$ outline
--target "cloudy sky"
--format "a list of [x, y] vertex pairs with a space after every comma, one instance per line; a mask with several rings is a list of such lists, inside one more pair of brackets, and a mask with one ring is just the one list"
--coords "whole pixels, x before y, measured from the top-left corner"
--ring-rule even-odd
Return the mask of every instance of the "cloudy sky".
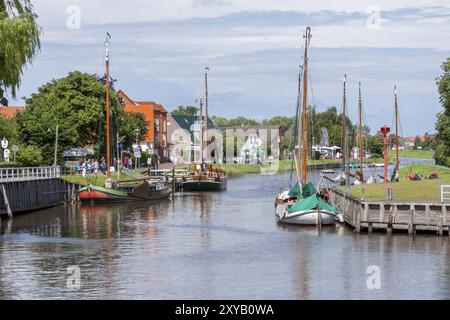
[[[261, 120], [276, 115], [294, 115], [298, 70], [302, 55], [302, 34], [307, 24], [312, 28], [310, 60], [311, 81], [310, 104], [314, 103], [321, 111], [332, 105], [342, 108], [342, 78], [345, 72], [348, 77], [348, 96], [350, 115], [356, 121], [358, 82], [362, 82], [365, 118], [374, 133], [382, 124], [393, 125], [393, 86], [398, 85], [402, 133], [408, 135], [434, 131], [435, 114], [441, 110], [434, 80], [440, 73], [440, 65], [450, 54], [450, 1], [359, 0], [339, 1], [320, 0], [310, 1], [288, 0], [59, 0], [34, 0], [34, 4], [43, 30], [42, 51], [37, 59], [26, 69], [18, 97], [28, 96], [44, 83], [54, 78], [62, 77], [73, 70], [99, 74], [103, 72], [103, 54], [105, 31], [111, 32], [112, 76], [118, 79], [117, 87], [122, 89], [134, 100], [151, 100], [164, 104], [170, 111], [180, 105], [194, 104], [196, 97], [202, 94], [202, 80], [204, 67], [210, 67], [210, 107], [213, 114], [230, 117], [241, 115]], [[23, 101], [19, 97], [13, 104], [22, 105]]]

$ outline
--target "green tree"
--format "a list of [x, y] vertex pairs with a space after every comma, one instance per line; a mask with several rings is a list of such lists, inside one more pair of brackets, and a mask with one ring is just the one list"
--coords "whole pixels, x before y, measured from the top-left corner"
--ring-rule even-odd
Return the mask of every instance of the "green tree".
[[436, 153], [436, 158], [438, 155], [443, 159], [435, 159], [441, 163], [445, 163], [446, 159], [450, 156], [450, 56], [442, 65], [441, 67], [443, 71], [442, 75], [436, 79], [437, 87], [440, 99], [442, 105], [444, 110], [437, 116], [436, 128], [438, 132], [438, 138], [441, 144], [439, 148], [439, 153]]
[[170, 113], [173, 115], [188, 116], [195, 116], [199, 113], [200, 109], [194, 106], [178, 106], [178, 108]]
[[19, 138], [16, 123], [14, 119], [8, 119], [0, 115], [0, 140], [4, 138], [5, 138], [9, 141], [10, 145], [15, 144], [19, 142]]
[[367, 147], [368, 151], [374, 155], [380, 156], [381, 157], [383, 153], [384, 147], [384, 139], [381, 133], [377, 133], [377, 135], [367, 137]]
[[229, 123], [229, 119], [228, 119], [224, 117], [215, 116], [211, 116], [212, 121], [218, 125], [228, 125]]
[[41, 149], [35, 146], [30, 145], [30, 146], [23, 147], [19, 148], [19, 152], [17, 154], [17, 162], [21, 164], [23, 166], [29, 167], [40, 166], [43, 162], [43, 158]]
[[[21, 139], [28, 145], [33, 145], [41, 148], [45, 163], [51, 164], [54, 150], [55, 133], [55, 126], [59, 125], [59, 132], [58, 155], [64, 150], [75, 147], [83, 147], [88, 143], [93, 143], [99, 146], [99, 156], [104, 155], [105, 151], [104, 144], [105, 138], [105, 111], [106, 87], [92, 75], [76, 71], [63, 78], [52, 81], [40, 87], [36, 93], [26, 100], [27, 107], [25, 111], [17, 115], [17, 123]], [[123, 106], [119, 103], [115, 91], [110, 91], [111, 111], [111, 141], [115, 141], [117, 132], [122, 136], [126, 136], [128, 145], [135, 139], [135, 129], [140, 129], [140, 139], [146, 134], [146, 128], [143, 116], [131, 115], [125, 112]]]
[[295, 121], [295, 117], [277, 116], [270, 119], [266, 120], [265, 120], [261, 123], [264, 125], [271, 125], [280, 126], [283, 131], [285, 132], [294, 127]]
[[21, 78], [23, 70], [27, 63], [31, 63], [34, 58], [40, 50], [40, 41], [39, 39], [41, 31], [36, 21], [38, 16], [32, 12], [33, 8], [30, 0], [0, 0], [0, 98], [0, 105], [7, 105], [8, 102], [5, 96], [5, 91], [10, 90], [12, 96], [16, 97], [16, 92], [21, 82]]

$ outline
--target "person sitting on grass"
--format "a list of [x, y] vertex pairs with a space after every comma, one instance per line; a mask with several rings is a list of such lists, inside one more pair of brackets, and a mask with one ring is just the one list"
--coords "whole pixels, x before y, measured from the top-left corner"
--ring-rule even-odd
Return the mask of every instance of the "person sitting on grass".
[[407, 175], [408, 180], [413, 181], [417, 181], [421, 180], [419, 176], [412, 171], [412, 168], [409, 169], [408, 177]]

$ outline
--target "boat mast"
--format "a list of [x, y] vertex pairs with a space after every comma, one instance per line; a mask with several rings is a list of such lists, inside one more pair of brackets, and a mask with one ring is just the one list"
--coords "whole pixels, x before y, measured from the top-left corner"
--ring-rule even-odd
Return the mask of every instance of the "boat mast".
[[347, 160], [348, 149], [347, 142], [348, 137], [347, 132], [347, 127], [346, 118], [347, 110], [346, 89], [346, 85], [347, 77], [345, 73], [343, 83], [344, 81], [343, 88], [343, 103], [342, 124], [342, 140], [343, 162], [343, 169], [345, 173], [346, 177], [346, 185], [349, 185], [348, 181], [349, 179]]
[[[296, 111], [293, 145], [293, 160], [291, 168], [291, 183], [292, 181], [292, 167], [295, 163], [296, 177], [297, 175], [297, 182], [300, 183], [302, 182], [299, 163], [299, 159], [297, 159], [296, 151], [295, 149], [297, 145], [300, 147], [301, 128], [299, 116], [301, 114], [302, 92], [301, 94], [302, 86], [302, 75], [303, 71], [302, 66], [300, 66], [298, 84], [298, 93]], [[300, 148], [299, 151], [300, 154]]]
[[311, 28], [307, 26], [305, 34], [305, 49], [303, 70], [304, 74], [303, 75], [303, 99], [302, 122], [302, 143], [303, 147], [302, 154], [302, 183], [305, 184], [307, 183], [307, 163], [308, 141], [308, 129], [307, 125], [308, 125], [307, 109], [308, 85], [307, 87], [308, 79], [308, 51], [310, 43], [311, 35]]
[[395, 119], [396, 141], [396, 172], [400, 171], [399, 170], [399, 144], [398, 125], [398, 101], [397, 92], [397, 88], [395, 85], [394, 89], [395, 101]]
[[358, 109], [359, 119], [359, 148], [360, 168], [360, 172], [361, 176], [360, 176], [362, 181], [364, 180], [363, 167], [363, 134], [362, 115], [362, 99], [361, 88], [361, 84], [359, 81], [359, 105]]
[[109, 48], [111, 36], [107, 31], [106, 37], [105, 48], [106, 71], [106, 148], [107, 160], [106, 158], [107, 170], [107, 178], [111, 177], [110, 176], [111, 151], [110, 148], [110, 109], [109, 86]]
[[203, 125], [204, 127], [203, 120], [203, 97], [200, 97], [200, 132], [201, 142], [200, 146], [201, 154], [201, 162], [203, 165], [204, 161], [204, 157], [203, 142]]
[[[203, 142], [205, 144], [202, 153], [207, 151], [208, 147], [208, 94], [208, 77], [209, 67], [206, 67], [205, 70], [205, 121], [204, 125]], [[204, 162], [204, 155], [202, 155], [202, 165]]]

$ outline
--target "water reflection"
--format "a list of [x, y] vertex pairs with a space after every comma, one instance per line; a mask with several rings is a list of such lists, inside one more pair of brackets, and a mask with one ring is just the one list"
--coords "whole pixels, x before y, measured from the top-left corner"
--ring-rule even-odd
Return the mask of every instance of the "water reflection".
[[[214, 194], [180, 194], [170, 201], [102, 206], [71, 206], [55, 208], [17, 217], [12, 221], [2, 223], [0, 237], [0, 299], [30, 298], [75, 299], [317, 299], [338, 299], [449, 298], [450, 267], [448, 260], [448, 239], [432, 236], [386, 235], [382, 233], [356, 234], [341, 225], [319, 229], [280, 225], [275, 222], [273, 202], [274, 193], [288, 181], [288, 174], [273, 176], [249, 176], [229, 180], [229, 192]], [[66, 288], [67, 266], [80, 266], [82, 274], [82, 287], [79, 291]], [[367, 290], [367, 268], [370, 264], [379, 266], [382, 274], [380, 290]]]

